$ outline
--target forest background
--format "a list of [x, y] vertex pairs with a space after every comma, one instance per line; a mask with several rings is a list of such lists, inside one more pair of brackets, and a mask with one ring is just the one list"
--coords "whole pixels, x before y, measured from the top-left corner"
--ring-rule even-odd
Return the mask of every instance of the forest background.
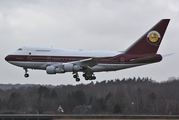
[[[101, 82], [96, 81], [94, 84], [93, 80], [90, 84], [68, 85], [61, 85], [57, 86], [47, 85], [22, 85], [18, 84], [14, 85], [8, 84], [0, 84], [0, 113], [3, 114], [11, 113], [30, 114], [122, 114], [139, 115], [143, 114], [152, 115], [162, 115], [179, 114], [179, 78], [171, 77], [167, 80], [160, 83], [148, 78], [133, 78], [124, 79], [120, 80], [119, 79], [111, 80], [105, 80]], [[64, 112], [58, 110], [59, 106], [61, 106]]]

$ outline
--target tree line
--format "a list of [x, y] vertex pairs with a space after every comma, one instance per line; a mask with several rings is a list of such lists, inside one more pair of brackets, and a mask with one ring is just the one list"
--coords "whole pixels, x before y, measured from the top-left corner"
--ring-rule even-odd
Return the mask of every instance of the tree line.
[[63, 107], [64, 113], [62, 114], [122, 114], [126, 115], [129, 114], [138, 115], [142, 114], [153, 115], [162, 115], [179, 114], [179, 79], [172, 77], [166, 81], [162, 82], [157, 82], [151, 79], [147, 78], [137, 78], [133, 77], [135, 78], [109, 80], [105, 80], [101, 82], [91, 83], [87, 84], [72, 85], [54, 86], [53, 87], [37, 85], [23, 87], [17, 88], [13, 88], [6, 90], [0, 89], [0, 113], [10, 113], [41, 114], [48, 113], [48, 111], [57, 111], [59, 106]]

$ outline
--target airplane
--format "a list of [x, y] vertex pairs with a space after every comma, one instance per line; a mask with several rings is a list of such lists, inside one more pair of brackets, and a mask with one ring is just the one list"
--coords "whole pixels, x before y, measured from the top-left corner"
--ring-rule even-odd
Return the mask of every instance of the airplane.
[[133, 67], [145, 65], [162, 61], [162, 55], [157, 54], [158, 49], [162, 40], [170, 19], [162, 19], [154, 26], [128, 48], [124, 52], [108, 51], [98, 51], [76, 50], [72, 50], [62, 49], [50, 47], [45, 47], [25, 46], [20, 48], [16, 51], [11, 54], [7, 55], [5, 58], [6, 61], [16, 66], [21, 67], [26, 71], [24, 75], [26, 78], [29, 77], [28, 70], [29, 69], [46, 70], [46, 73], [49, 74], [72, 72], [73, 76], [77, 82], [81, 80], [79, 77], [78, 72], [83, 72], [83, 76], [85, 80], [95, 80], [96, 78], [93, 72], [115, 71]]

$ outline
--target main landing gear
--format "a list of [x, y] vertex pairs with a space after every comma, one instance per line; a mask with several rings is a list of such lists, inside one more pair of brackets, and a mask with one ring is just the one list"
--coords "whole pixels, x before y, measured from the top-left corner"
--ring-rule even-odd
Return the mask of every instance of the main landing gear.
[[74, 73], [73, 78], [75, 78], [78, 83], [80, 80], [78, 73], [76, 73], [78, 72]]
[[[84, 79], [87, 80], [95, 80], [96, 78], [94, 74], [83, 74]], [[79, 76], [77, 72], [74, 72], [76, 73], [72, 73], [74, 74], [73, 77], [74, 78], [75, 78], [78, 83], [80, 80]]]
[[25, 72], [24, 77], [27, 78], [29, 77], [29, 74], [26, 72], [28, 72], [27, 68], [24, 68]]
[[94, 75], [94, 74], [89, 75], [83, 74], [83, 76], [85, 79], [86, 80], [95, 80], [96, 78]]

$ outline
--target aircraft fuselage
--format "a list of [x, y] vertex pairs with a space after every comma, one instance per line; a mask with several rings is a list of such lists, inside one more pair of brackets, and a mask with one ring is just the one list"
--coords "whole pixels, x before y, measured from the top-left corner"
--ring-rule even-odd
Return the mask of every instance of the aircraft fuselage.
[[138, 66], [149, 64], [161, 61], [163, 57], [159, 54], [156, 54], [157, 52], [165, 32], [168, 25], [170, 19], [163, 19], [160, 21], [133, 44], [127, 49], [123, 52], [107, 51], [102, 51], [70, 50], [56, 48], [48, 47], [34, 47], [26, 46], [19, 49], [13, 53], [5, 57], [6, 61], [14, 65], [24, 68], [25, 72], [25, 77], [29, 76], [27, 73], [27, 69], [33, 69], [46, 70], [47, 74], [53, 74], [60, 73], [71, 72], [75, 75], [73, 77], [78, 81], [80, 80], [77, 72], [84, 72], [83, 77], [87, 80], [92, 80], [96, 78], [93, 73], [95, 72], [110, 71], [114, 71], [128, 68]]
[[[109, 51], [88, 51], [80, 50], [72, 51], [74, 50], [69, 50], [47, 47], [23, 47], [21, 48], [20, 48], [15, 52], [9, 55], [5, 58], [8, 62], [14, 65], [25, 68], [37, 69], [46, 70], [46, 67], [50, 65], [57, 64], [61, 64], [74, 62], [95, 57], [100, 57], [104, 58], [100, 60], [97, 65], [91, 68], [92, 72], [110, 71], [114, 71], [131, 67], [147, 64], [155, 62], [156, 61], [152, 61], [143, 63], [137, 63], [130, 61], [141, 57], [153, 56], [151, 55], [126, 55], [121, 52]], [[158, 57], [157, 62], [159, 62], [162, 58]]]

